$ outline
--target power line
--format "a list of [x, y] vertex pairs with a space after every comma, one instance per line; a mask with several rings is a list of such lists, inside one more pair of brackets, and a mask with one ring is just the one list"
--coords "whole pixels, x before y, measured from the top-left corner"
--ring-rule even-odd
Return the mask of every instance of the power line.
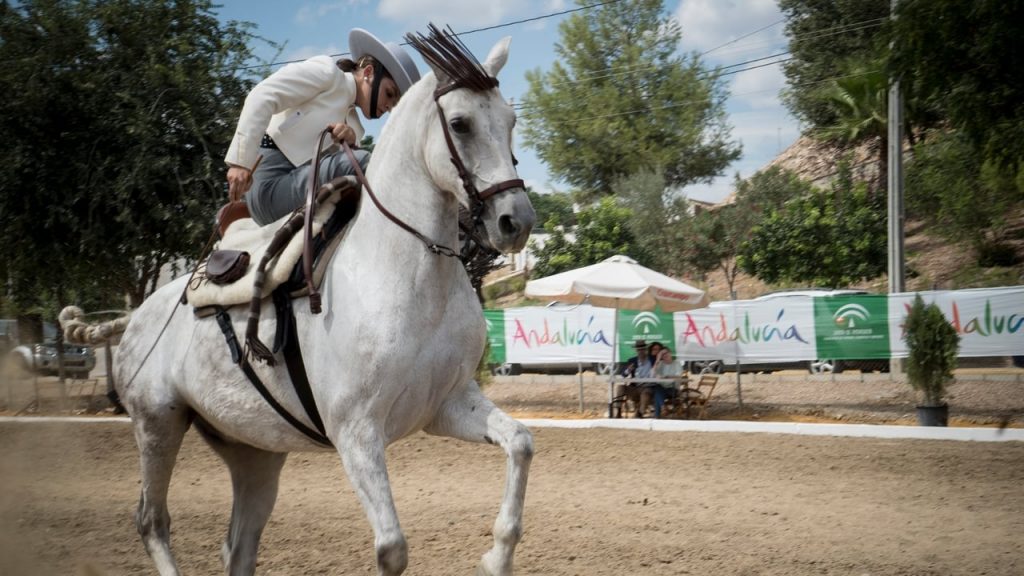
[[[712, 77], [718, 78], [732, 75], [786, 62], [793, 60], [793, 58], [785, 58], [778, 60], [727, 72], [715, 74], [714, 72], [709, 72], [704, 78], [706, 79]], [[673, 108], [688, 104], [705, 102], [710, 100], [703, 100], [670, 104], [662, 107], [647, 109], [650, 110], [656, 110], [668, 108]], [[526, 111], [537, 108], [537, 105], [531, 105], [523, 103], [513, 105], [513, 107], [521, 111]], [[730, 66], [730, 67], [758, 61], [777, 56], [787, 54], [789, 52], [736, 64]], [[565, 106], [562, 108], [577, 108], [581, 105], [579, 101], [575, 101], [570, 105]], [[731, 96], [745, 95], [763, 91], [757, 91], [750, 93], [736, 94]], [[523, 115], [529, 117], [529, 113]], [[611, 116], [621, 115], [617, 113]]]
[[[819, 38], [859, 31], [882, 26], [886, 18], [872, 19], [834, 26], [820, 30], [795, 35], [788, 38], [789, 42]], [[723, 54], [733, 54], [752, 50], [765, 46], [773, 46], [779, 43], [775, 41], [759, 41], [757, 42], [738, 46], [734, 49], [725, 51]]]
[[700, 55], [703, 56], [715, 51], [761, 32], [777, 25], [785, 21], [784, 18], [765, 26], [732, 40], [701, 53]]
[[[590, 76], [577, 80], [569, 80], [550, 84], [551, 87], [578, 84], [585, 82], [631, 74], [639, 72], [658, 69], [659, 65], [639, 65], [637, 66], [628, 66], [624, 71], [600, 76]], [[732, 72], [721, 74], [716, 74], [716, 71], [724, 70], [789, 54], [789, 51], [782, 52], [733, 64], [718, 67], [713, 71], [705, 73], [703, 77], [722, 76], [731, 74]]]
[[[569, 120], [553, 120], [553, 122], [559, 122], [563, 124], [573, 124], [593, 120], [671, 109], [696, 104], [702, 104], [711, 102], [712, 98], [703, 98], [701, 99], [679, 102], [661, 106], [649, 107], [622, 112], [588, 117]], [[841, 79], [866, 75], [878, 72], [880, 70], [873, 70], [865, 72], [833, 77], [811, 82], [790, 85], [794, 87], [798, 86], [803, 87], [810, 86]], [[744, 96], [779, 90], [781, 88], [774, 88], [772, 89], [765, 89], [730, 95], [731, 96]], [[528, 118], [535, 115], [527, 112], [519, 116]], [[757, 67], [770, 65], [775, 63], [768, 63]]]
[[[551, 13], [490, 26], [472, 29], [456, 33], [455, 36], [463, 36], [481, 32], [493, 30], [531, 22], [568, 14], [619, 2], [623, 0], [606, 0], [606, 1]], [[233, 70], [244, 70], [258, 68], [278, 66], [305, 61], [305, 58], [271, 63], [234, 68]], [[328, 55], [332, 57], [348, 56], [352, 53], [349, 52]], [[403, 42], [399, 45], [406, 46], [410, 44], [407, 42]]]
[[[639, 72], [656, 70], [658, 65], [634, 64], [619, 66], [614, 66], [586, 72], [586, 76], [575, 79], [549, 84], [553, 87], [558, 86], [578, 84]], [[794, 36], [792, 40], [818, 38], [832, 36], [879, 26], [886, 18], [876, 18], [832, 27], [822, 30]], [[791, 53], [787, 50], [776, 54], [719, 67], [719, 71]], [[771, 24], [740, 37], [736, 40], [748, 37], [775, 24]], [[718, 48], [714, 48], [702, 54], [703, 55]], [[705, 78], [714, 75], [709, 73]]]

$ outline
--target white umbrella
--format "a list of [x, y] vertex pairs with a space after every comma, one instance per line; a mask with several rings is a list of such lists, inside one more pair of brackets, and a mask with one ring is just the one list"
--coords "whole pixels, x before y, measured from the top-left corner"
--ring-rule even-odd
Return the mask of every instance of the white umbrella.
[[668, 313], [706, 307], [710, 301], [704, 291], [640, 265], [635, 260], [623, 255], [615, 255], [597, 264], [530, 281], [526, 284], [526, 296], [576, 303], [586, 300], [592, 305], [596, 306], [634, 310], [653, 310], [657, 306]]
[[[615, 255], [597, 264], [530, 281], [526, 285], [525, 294], [530, 297], [574, 303], [586, 301], [595, 306], [616, 308], [613, 331], [612, 360], [614, 366], [617, 343], [617, 313], [620, 308], [632, 310], [652, 310], [658, 307], [667, 312], [690, 310], [707, 306], [710, 301], [704, 291], [640, 265], [635, 260], [623, 255]], [[614, 370], [609, 381], [609, 411], [613, 397]]]

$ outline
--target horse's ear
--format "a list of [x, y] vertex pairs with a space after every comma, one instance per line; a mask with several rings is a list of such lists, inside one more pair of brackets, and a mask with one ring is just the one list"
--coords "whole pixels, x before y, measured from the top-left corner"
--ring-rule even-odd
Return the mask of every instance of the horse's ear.
[[437, 81], [437, 86], [440, 87], [445, 86], [450, 83], [451, 79], [444, 71], [439, 68], [434, 66], [428, 59], [425, 59], [426, 63], [431, 69], [433, 71]]
[[493, 77], [497, 77], [498, 74], [507, 61], [509, 47], [511, 40], [511, 36], [506, 36], [497, 42], [492, 48], [486, 60], [483, 64], [483, 68]]

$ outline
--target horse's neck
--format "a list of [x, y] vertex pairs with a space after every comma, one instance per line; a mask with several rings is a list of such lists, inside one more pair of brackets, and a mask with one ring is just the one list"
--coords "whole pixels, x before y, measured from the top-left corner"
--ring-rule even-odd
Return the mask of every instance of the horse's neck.
[[[369, 185], [377, 199], [385, 209], [434, 243], [458, 249], [458, 204], [451, 195], [435, 188], [426, 169], [420, 149], [422, 145], [419, 128], [413, 122], [405, 134], [386, 134], [391, 138], [382, 138], [373, 155], [367, 176]], [[409, 273], [419, 270], [421, 275], [431, 270], [433, 274], [448, 275], [461, 266], [457, 259], [437, 255], [429, 251], [422, 241], [384, 215], [365, 191], [349, 237], [354, 246], [382, 279], [400, 277], [410, 281]], [[439, 284], [438, 289], [448, 291], [447, 287]]]

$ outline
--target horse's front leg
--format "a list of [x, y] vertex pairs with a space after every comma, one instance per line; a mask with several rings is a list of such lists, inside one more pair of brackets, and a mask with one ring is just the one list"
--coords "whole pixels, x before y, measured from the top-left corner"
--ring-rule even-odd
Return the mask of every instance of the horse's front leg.
[[385, 454], [386, 446], [382, 436], [374, 431], [371, 423], [362, 421], [361, 425], [348, 427], [332, 439], [337, 447], [347, 474], [363, 506], [375, 535], [375, 548], [379, 576], [398, 576], [406, 569], [408, 561], [407, 543], [401, 529], [394, 503], [386, 467]]
[[501, 507], [493, 528], [494, 547], [483, 555], [476, 574], [484, 576], [509, 576], [513, 574], [513, 555], [522, 534], [522, 514], [528, 476], [533, 453], [533, 436], [526, 427], [500, 410], [487, 398], [483, 395], [475, 381], [470, 381], [467, 385], [457, 390], [445, 401], [434, 420], [424, 431], [431, 434], [448, 436], [474, 442], [496, 444], [502, 447], [507, 455], [507, 472], [505, 490]]

